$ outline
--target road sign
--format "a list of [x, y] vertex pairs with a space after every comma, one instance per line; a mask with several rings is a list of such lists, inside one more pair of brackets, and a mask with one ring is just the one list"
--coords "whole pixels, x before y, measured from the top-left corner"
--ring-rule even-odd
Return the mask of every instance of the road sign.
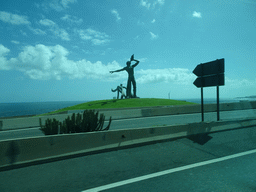
[[218, 86], [216, 85], [221, 86], [225, 84], [224, 79], [224, 74], [218, 74], [220, 75], [215, 75], [207, 76], [199, 77], [195, 80], [193, 84], [197, 87], [199, 88], [201, 87], [205, 87]]
[[220, 59], [219, 59], [210, 62], [197, 65], [195, 69], [193, 71], [194, 74], [198, 76], [198, 77], [193, 83], [196, 87], [201, 88], [201, 107], [202, 117], [202, 121], [204, 121], [204, 116], [203, 97], [203, 87], [207, 87], [216, 86], [217, 88], [217, 121], [219, 121], [219, 86], [221, 86], [225, 84], [224, 75], [224, 58]]
[[224, 58], [222, 59], [220, 59], [206, 63], [197, 65], [197, 66], [193, 71], [194, 74], [198, 76], [204, 76], [218, 74], [224, 73]]

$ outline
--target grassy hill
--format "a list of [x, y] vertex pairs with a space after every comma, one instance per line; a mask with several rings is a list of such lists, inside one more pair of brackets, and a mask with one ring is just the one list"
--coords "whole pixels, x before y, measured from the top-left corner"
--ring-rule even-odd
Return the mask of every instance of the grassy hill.
[[107, 100], [100, 100], [88, 102], [69, 107], [65, 108], [49, 113], [47, 114], [51, 114], [58, 113], [70, 110], [74, 110], [99, 109], [103, 109], [122, 108], [135, 108], [144, 107], [163, 106], [183, 105], [196, 104], [190, 102], [175, 100], [165, 99], [145, 98], [139, 98], [141, 99], [135, 98], [137, 99], [127, 99], [119, 100], [115, 99]]

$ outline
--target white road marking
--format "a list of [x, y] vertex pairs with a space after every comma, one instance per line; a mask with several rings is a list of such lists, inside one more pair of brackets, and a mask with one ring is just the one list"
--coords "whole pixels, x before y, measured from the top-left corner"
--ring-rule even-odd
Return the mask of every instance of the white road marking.
[[168, 174], [185, 170], [193, 168], [202, 166], [219, 162], [235, 158], [251, 154], [256, 153], [256, 149], [248, 151], [239, 153], [232, 155], [227, 156], [215, 159], [205, 161], [193, 164], [175, 168], [159, 172], [147, 175], [134, 178], [106, 185], [90, 189], [82, 191], [83, 192], [97, 192], [121, 186], [128, 184], [145, 180], [150, 179], [156, 177], [162, 176]]

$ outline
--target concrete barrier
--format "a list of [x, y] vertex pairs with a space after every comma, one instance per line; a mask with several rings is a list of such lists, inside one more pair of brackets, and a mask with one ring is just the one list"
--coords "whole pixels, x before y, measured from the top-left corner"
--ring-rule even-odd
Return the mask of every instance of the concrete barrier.
[[[201, 113], [201, 105], [197, 104], [193, 105], [174, 106], [154, 107], [147, 108], [125, 109], [103, 109], [98, 111], [104, 114], [107, 121], [111, 115], [113, 120], [118, 119], [130, 118], [143, 117], [157, 116], [172, 115], [184, 114], [197, 113]], [[33, 127], [39, 127], [39, 118], [41, 118], [43, 125], [47, 118], [54, 118], [62, 122], [67, 116], [71, 116], [73, 112], [76, 113], [81, 112], [81, 110], [76, 110], [74, 111], [69, 111], [69, 114], [60, 114], [47, 116], [37, 117], [14, 118], [6, 119], [1, 119], [2, 123], [2, 127], [0, 126], [0, 131], [2, 130], [19, 129]], [[256, 101], [250, 101], [252, 102], [245, 101], [247, 102], [225, 103], [220, 103], [220, 111], [244, 110], [247, 109], [256, 109]], [[216, 112], [217, 108], [216, 104], [204, 104], [204, 112]]]
[[182, 125], [157, 127], [144, 128], [121, 130], [84, 133], [47, 136], [14, 140], [6, 140], [0, 142], [0, 171], [17, 166], [29, 164], [33, 162], [43, 162], [46, 160], [53, 160], [58, 158], [99, 151], [113, 149], [119, 149], [122, 147], [128, 147], [139, 144], [145, 144], [151, 142], [155, 142], [168, 139], [175, 139], [203, 133], [210, 133], [229, 130], [233, 129], [251, 127], [256, 125], [256, 119], [243, 119], [245, 120], [227, 121], [194, 123]]
[[[146, 109], [142, 109], [142, 116], [150, 116], [173, 115], [182, 114], [197, 113], [201, 113], [201, 105], [197, 104], [196, 105], [192, 105], [174, 106], [170, 107], [170, 106], [167, 107]], [[241, 110], [252, 109], [256, 109], [256, 101], [250, 101], [252, 102], [245, 101], [244, 102], [226, 103], [221, 103], [220, 106], [220, 111], [224, 111]], [[216, 112], [217, 110], [217, 105], [215, 104], [204, 104], [204, 112]]]

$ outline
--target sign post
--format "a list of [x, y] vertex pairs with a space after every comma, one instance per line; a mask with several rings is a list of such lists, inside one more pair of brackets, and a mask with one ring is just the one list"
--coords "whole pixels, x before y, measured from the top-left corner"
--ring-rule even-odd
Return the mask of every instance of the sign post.
[[224, 57], [223, 59], [219, 59], [210, 62], [197, 65], [195, 69], [193, 71], [194, 74], [198, 76], [198, 77], [193, 83], [196, 87], [201, 88], [201, 105], [202, 121], [204, 121], [204, 116], [203, 97], [203, 87], [207, 87], [216, 86], [217, 88], [217, 120], [218, 122], [220, 118], [219, 111], [219, 86], [221, 86], [225, 85], [224, 68]]

